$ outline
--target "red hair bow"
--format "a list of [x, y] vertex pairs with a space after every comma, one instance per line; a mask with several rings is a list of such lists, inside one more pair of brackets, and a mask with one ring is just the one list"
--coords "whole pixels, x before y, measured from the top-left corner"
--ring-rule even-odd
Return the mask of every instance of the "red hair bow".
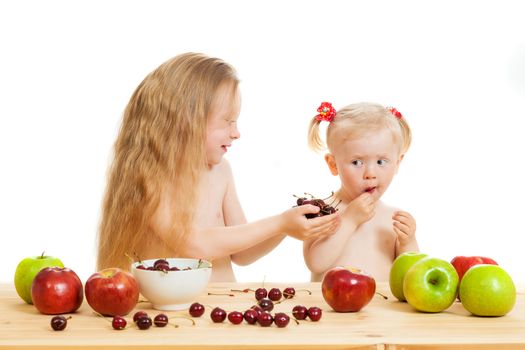
[[403, 117], [402, 115], [396, 108], [392, 107], [387, 107], [386, 109], [392, 113], [397, 119], [402, 119]]
[[328, 102], [322, 102], [320, 106], [319, 106], [317, 110], [320, 113], [315, 117], [317, 121], [324, 121], [331, 122], [334, 118], [336, 114], [336, 112], [335, 108], [333, 108], [332, 104]]

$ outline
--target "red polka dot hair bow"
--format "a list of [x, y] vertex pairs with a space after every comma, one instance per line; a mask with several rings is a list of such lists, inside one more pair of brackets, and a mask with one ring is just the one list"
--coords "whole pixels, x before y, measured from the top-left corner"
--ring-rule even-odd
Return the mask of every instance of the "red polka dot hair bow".
[[397, 119], [402, 119], [403, 117], [402, 115], [396, 108], [392, 107], [387, 107], [386, 109], [392, 113]]
[[336, 114], [336, 112], [335, 108], [333, 108], [332, 104], [328, 102], [322, 102], [320, 106], [318, 107], [317, 112], [319, 112], [319, 114], [314, 118], [319, 121], [324, 121], [331, 122], [334, 118]]

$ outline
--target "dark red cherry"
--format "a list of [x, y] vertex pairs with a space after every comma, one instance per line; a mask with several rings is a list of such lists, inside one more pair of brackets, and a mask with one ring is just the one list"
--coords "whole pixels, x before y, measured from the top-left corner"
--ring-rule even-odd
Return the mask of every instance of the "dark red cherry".
[[273, 301], [278, 301], [281, 299], [282, 295], [280, 289], [276, 288], [272, 288], [268, 293], [268, 298]]
[[258, 301], [262, 299], [267, 297], [268, 293], [266, 289], [264, 288], [258, 288], [255, 292], [255, 297]]
[[165, 259], [157, 259], [154, 263], [153, 265], [155, 269], [159, 269], [159, 265], [168, 266], [169, 269], [169, 262]]
[[190, 305], [189, 312], [192, 317], [200, 317], [204, 314], [205, 310], [205, 307], [201, 304], [196, 302]]
[[113, 317], [112, 322], [112, 327], [116, 330], [121, 330], [125, 328], [127, 324], [127, 321], [121, 316], [116, 315], [116, 316]]
[[150, 328], [152, 324], [152, 321], [150, 317], [148, 316], [144, 316], [139, 318], [138, 319], [136, 322], [137, 327], [142, 330], [146, 330]]
[[282, 328], [287, 326], [290, 320], [290, 318], [287, 314], [283, 313], [276, 313], [274, 316], [274, 323], [278, 326], [276, 327]]
[[156, 315], [153, 321], [156, 327], [165, 327], [168, 323], [168, 316], [164, 314], [161, 313], [161, 314]]
[[283, 290], [283, 297], [286, 299], [290, 299], [294, 297], [296, 292], [294, 288], [292, 287], [288, 287]]
[[57, 331], [61, 331], [65, 329], [67, 325], [67, 321], [66, 317], [62, 316], [63, 315], [53, 316], [50, 322], [50, 324], [53, 330]]
[[229, 321], [233, 324], [240, 324], [243, 320], [243, 314], [240, 312], [236, 311], [232, 311], [227, 316]]
[[217, 323], [221, 323], [225, 320], [227, 316], [226, 312], [222, 309], [218, 307], [216, 307], [211, 311], [210, 316], [213, 322]]
[[306, 307], [301, 305], [296, 305], [292, 310], [292, 314], [296, 320], [302, 320], [306, 319], [308, 311]]
[[310, 307], [307, 312], [307, 314], [311, 321], [318, 321], [321, 319], [322, 315], [322, 311], [320, 308], [316, 307]]
[[252, 309], [249, 309], [245, 311], [243, 317], [246, 322], [250, 324], [254, 324], [258, 321], [257, 320], [259, 314], [256, 310]]
[[268, 311], [268, 312], [272, 311], [274, 307], [274, 304], [270, 299], [264, 298], [260, 300], [259, 300], [258, 304], [263, 311]]
[[257, 305], [253, 305], [250, 309], [251, 309], [257, 312], [257, 315], [259, 315], [264, 311], [261, 307]]
[[270, 327], [273, 322], [273, 316], [268, 312], [264, 311], [258, 316], [257, 321], [262, 327]]
[[137, 311], [134, 315], [133, 317], [133, 321], [136, 323], [137, 322], [139, 318], [144, 317], [148, 317], [147, 313], [143, 311]]

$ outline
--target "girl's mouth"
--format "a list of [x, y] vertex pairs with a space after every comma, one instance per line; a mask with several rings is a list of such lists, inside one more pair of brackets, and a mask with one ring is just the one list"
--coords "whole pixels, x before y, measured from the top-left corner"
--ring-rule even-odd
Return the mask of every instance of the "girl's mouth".
[[227, 153], [227, 148], [231, 146], [226, 145], [222, 145], [221, 147], [225, 153], [226, 151]]
[[364, 192], [373, 193], [376, 189], [377, 187], [375, 186], [373, 187], [369, 187], [365, 188]]

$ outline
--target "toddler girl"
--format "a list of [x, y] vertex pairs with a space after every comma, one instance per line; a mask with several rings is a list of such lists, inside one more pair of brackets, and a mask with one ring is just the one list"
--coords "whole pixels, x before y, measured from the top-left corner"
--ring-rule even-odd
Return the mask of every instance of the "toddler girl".
[[267, 253], [281, 241], [285, 233], [298, 239], [320, 237], [335, 232], [340, 223], [338, 214], [308, 221], [303, 215], [320, 210], [314, 206], [292, 208], [281, 214], [248, 224], [238, 200], [230, 166], [223, 157], [240, 135], [236, 125], [240, 109], [239, 81], [233, 68], [222, 60], [195, 53], [188, 53], [174, 57], [161, 65], [146, 77], [134, 92], [124, 112], [121, 128], [114, 146], [114, 159], [109, 171], [98, 241], [98, 255], [97, 268], [117, 267], [128, 269], [131, 264], [126, 255], [142, 258], [192, 257], [213, 260], [212, 281], [234, 281], [234, 276], [231, 263], [248, 264]]
[[329, 122], [326, 134], [326, 141], [329, 152], [324, 157], [332, 175], [340, 177], [341, 186], [331, 199], [334, 204], [340, 202], [338, 207], [342, 223], [335, 235], [320, 237], [312, 237], [304, 242], [304, 252], [305, 261], [312, 273], [312, 281], [320, 281], [327, 270], [338, 265], [352, 266], [368, 272], [378, 281], [387, 281], [392, 262], [400, 254], [407, 251], [418, 251], [418, 246], [415, 235], [416, 226], [414, 218], [408, 213], [386, 205], [380, 199], [390, 184], [411, 142], [411, 131], [404, 117], [395, 108], [386, 108], [378, 104], [370, 103], [352, 104], [336, 112], [329, 103], [323, 102], [318, 110], [319, 114], [313, 118], [310, 124], [308, 141], [311, 148], [321, 150], [324, 146], [319, 134], [319, 125], [321, 121]]

